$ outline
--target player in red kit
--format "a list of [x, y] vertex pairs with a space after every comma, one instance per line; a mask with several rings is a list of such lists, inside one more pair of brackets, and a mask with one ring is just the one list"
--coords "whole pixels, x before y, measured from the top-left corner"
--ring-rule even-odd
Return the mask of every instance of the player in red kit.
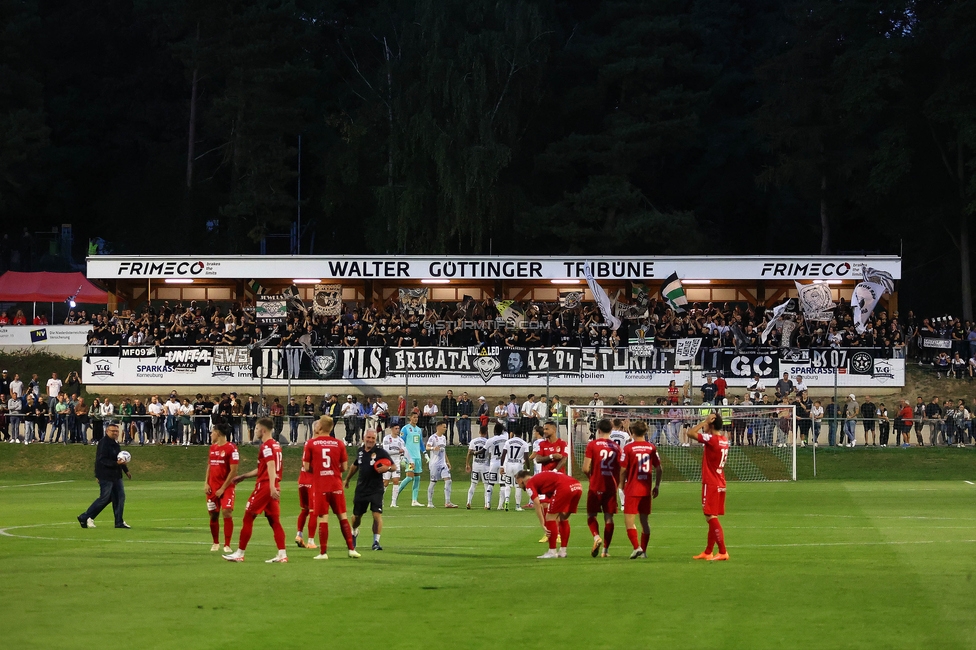
[[[298, 478], [298, 491], [300, 511], [297, 521], [297, 531], [295, 542], [301, 548], [315, 549], [316, 545], [314, 541], [316, 522], [316, 517], [311, 512], [312, 475], [305, 469], [304, 462]], [[320, 421], [316, 420], [312, 425], [312, 436], [319, 435]], [[308, 524], [308, 539], [303, 538], [303, 531], [307, 520]], [[305, 444], [306, 449], [312, 440], [311, 438]]]
[[[541, 472], [557, 472], [566, 473], [568, 450], [568, 444], [565, 440], [561, 440], [558, 435], [558, 431], [555, 421], [549, 420], [543, 425], [543, 437], [539, 445], [539, 452], [532, 455], [533, 462], [541, 464]], [[544, 511], [548, 503], [548, 496], [543, 494], [539, 498]], [[546, 535], [538, 542], [543, 543], [550, 541]], [[538, 507], [531, 500], [532, 507]]]
[[[580, 482], [561, 472], [545, 471], [533, 476], [526, 469], [516, 474], [516, 483], [527, 491], [534, 504], [539, 520], [546, 532], [550, 549], [538, 559], [565, 558], [567, 555], [567, 549], [570, 533], [569, 516], [575, 513], [582, 495], [582, 487]], [[547, 512], [543, 514], [539, 497], [544, 494], [550, 496]], [[557, 553], [557, 535], [560, 541], [560, 547]]]
[[[646, 551], [649, 540], [650, 530], [648, 519], [651, 512], [652, 499], [657, 497], [662, 476], [661, 462], [655, 445], [646, 440], [647, 426], [643, 421], [636, 421], [628, 426], [633, 441], [624, 447], [620, 462], [620, 480], [625, 496], [624, 511], [627, 534], [634, 549], [629, 559], [646, 558]], [[640, 543], [638, 539], [635, 518], [639, 515], [642, 529]], [[652, 467], [654, 475], [653, 488], [651, 482]]]
[[220, 550], [219, 537], [220, 525], [219, 518], [223, 516], [224, 528], [224, 553], [231, 553], [230, 545], [233, 531], [233, 512], [235, 500], [235, 480], [239, 459], [239, 453], [235, 445], [227, 441], [232, 429], [227, 424], [217, 424], [211, 430], [211, 445], [209, 451], [208, 467], [205, 479], [208, 511], [213, 542], [211, 552]]
[[265, 562], [272, 563], [286, 563], [288, 559], [285, 549], [285, 534], [280, 522], [280, 484], [282, 473], [282, 453], [280, 445], [273, 439], [274, 423], [271, 418], [264, 417], [257, 420], [255, 430], [262, 442], [258, 452], [258, 468], [238, 476], [233, 480], [237, 483], [247, 478], [256, 477], [256, 485], [247, 503], [237, 550], [233, 554], [223, 556], [227, 561], [243, 562], [247, 545], [252, 534], [254, 519], [263, 512], [271, 526], [278, 551], [277, 556]]
[[[689, 432], [689, 438], [697, 440], [704, 445], [702, 463], [702, 496], [703, 512], [708, 524], [707, 546], [704, 552], [693, 557], [701, 560], [724, 561], [729, 559], [724, 539], [724, 533], [718, 517], [725, 514], [726, 481], [724, 473], [724, 466], [730, 451], [730, 444], [727, 438], [721, 435], [723, 424], [721, 416], [717, 413], [711, 413], [700, 423]], [[718, 553], [713, 555], [713, 547], [718, 545]]]
[[[585, 452], [583, 464], [583, 472], [589, 479], [587, 495], [587, 524], [593, 537], [592, 557], [597, 557], [603, 547], [602, 557], [610, 557], [608, 552], [614, 530], [613, 516], [617, 511], [617, 481], [619, 473], [621, 451], [618, 445], [610, 439], [613, 423], [608, 419], [601, 419], [597, 424], [597, 437], [588, 443]], [[602, 512], [604, 516], [604, 536], [600, 538], [597, 517]]]
[[318, 429], [315, 436], [306, 443], [303, 453], [302, 469], [312, 476], [311, 504], [318, 526], [320, 553], [313, 558], [317, 560], [327, 560], [328, 530], [328, 516], [330, 507], [339, 519], [341, 532], [347, 544], [349, 557], [356, 558], [362, 557], [356, 550], [351, 527], [347, 518], [346, 505], [342, 476], [348, 468], [348, 456], [345, 442], [332, 436], [334, 423], [330, 416], [322, 416], [318, 421]]

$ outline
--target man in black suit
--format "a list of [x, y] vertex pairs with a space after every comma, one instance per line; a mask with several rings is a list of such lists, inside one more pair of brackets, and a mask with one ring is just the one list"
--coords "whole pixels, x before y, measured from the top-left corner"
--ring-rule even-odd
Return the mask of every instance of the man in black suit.
[[125, 500], [125, 494], [122, 476], [123, 471], [131, 481], [131, 475], [126, 464], [119, 458], [120, 448], [118, 441], [120, 430], [118, 424], [113, 422], [106, 426], [105, 435], [98, 443], [95, 461], [95, 476], [99, 484], [100, 492], [99, 496], [84, 513], [80, 514], [77, 518], [82, 528], [94, 528], [94, 520], [111, 501], [115, 518], [115, 528], [131, 528], [124, 520], [123, 515]]

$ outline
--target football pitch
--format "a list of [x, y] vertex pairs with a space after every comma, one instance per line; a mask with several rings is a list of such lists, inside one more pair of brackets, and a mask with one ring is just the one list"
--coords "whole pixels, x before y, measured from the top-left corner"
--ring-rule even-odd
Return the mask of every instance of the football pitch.
[[[228, 563], [211, 551], [201, 481], [127, 481], [126, 517], [133, 529], [116, 531], [108, 508], [92, 530], [81, 530], [74, 518], [96, 495], [95, 481], [19, 473], [0, 483], [0, 638], [5, 648], [269, 648], [356, 647], [427, 648], [777, 648], [800, 647], [889, 648], [976, 648], [976, 552], [976, 486], [964, 481], [814, 481], [730, 484], [724, 528], [732, 561], [723, 563], [692, 561], [706, 540], [697, 484], [665, 483], [654, 509], [648, 559], [632, 561], [621, 514], [608, 559], [592, 559], [584, 514], [573, 515], [568, 559], [539, 561], [541, 529], [533, 512], [403, 508], [386, 511], [381, 551], [370, 551], [368, 527], [360, 535], [362, 559], [347, 559], [335, 519], [330, 520], [330, 561], [317, 561], [293, 543], [297, 499], [294, 481], [284, 482], [282, 521], [289, 539], [289, 564], [265, 564], [275, 554], [270, 527], [259, 517], [245, 563]], [[235, 515], [234, 547], [248, 485], [243, 484]], [[454, 501], [464, 504], [467, 482], [455, 481]], [[439, 485], [434, 502], [444, 502]]]

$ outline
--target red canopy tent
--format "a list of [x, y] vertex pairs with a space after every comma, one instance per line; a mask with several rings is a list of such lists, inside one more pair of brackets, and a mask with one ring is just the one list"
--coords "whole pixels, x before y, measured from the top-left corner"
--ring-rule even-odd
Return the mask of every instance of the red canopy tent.
[[94, 304], [107, 304], [108, 294], [94, 285], [80, 272], [67, 273], [45, 272], [20, 272], [8, 271], [0, 277], [0, 302], [46, 302], [59, 303], [71, 298], [77, 303]]

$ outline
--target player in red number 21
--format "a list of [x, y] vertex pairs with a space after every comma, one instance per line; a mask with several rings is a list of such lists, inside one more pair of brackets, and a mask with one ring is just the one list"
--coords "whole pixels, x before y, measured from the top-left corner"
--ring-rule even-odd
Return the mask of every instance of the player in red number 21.
[[[726, 478], [723, 470], [730, 451], [730, 442], [722, 434], [723, 421], [719, 413], [711, 413], [688, 433], [689, 438], [698, 440], [704, 447], [702, 459], [702, 496], [703, 512], [708, 524], [707, 546], [704, 552], [693, 557], [700, 560], [723, 561], [729, 559], [724, 539], [724, 532], [718, 518], [725, 513]], [[713, 549], [717, 543], [718, 553], [713, 555]]]

